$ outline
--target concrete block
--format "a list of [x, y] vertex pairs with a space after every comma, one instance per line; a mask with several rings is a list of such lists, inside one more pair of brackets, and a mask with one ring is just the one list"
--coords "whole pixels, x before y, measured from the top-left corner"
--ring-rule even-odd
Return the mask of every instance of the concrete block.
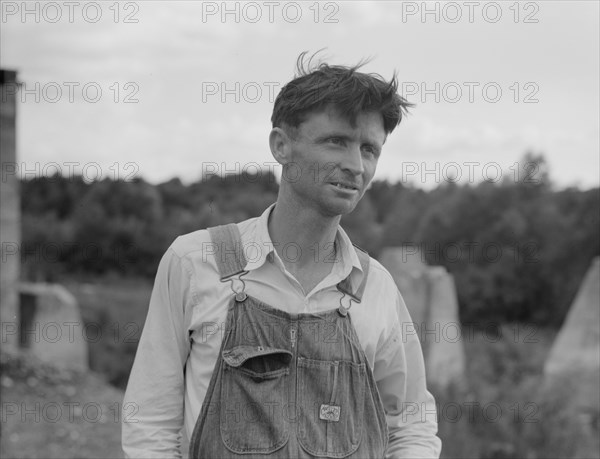
[[76, 299], [66, 288], [58, 284], [30, 283], [21, 283], [19, 286], [21, 302], [20, 327], [20, 345], [22, 350], [31, 354], [41, 360], [52, 364], [58, 367], [85, 370], [89, 369], [88, 356], [88, 349], [85, 328]]

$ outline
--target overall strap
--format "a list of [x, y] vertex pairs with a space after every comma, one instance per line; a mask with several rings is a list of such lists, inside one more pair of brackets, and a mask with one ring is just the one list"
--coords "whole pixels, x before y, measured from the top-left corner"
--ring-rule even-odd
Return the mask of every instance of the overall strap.
[[244, 255], [240, 233], [237, 224], [233, 223], [209, 228], [208, 229], [215, 250], [214, 255], [220, 275], [221, 282], [243, 272], [247, 262]]
[[366, 284], [369, 272], [370, 260], [368, 253], [357, 246], [354, 246], [363, 271], [363, 277], [359, 286], [352, 286], [351, 276], [349, 275], [343, 280], [337, 284], [338, 290], [345, 294], [349, 295], [355, 302], [360, 303], [362, 299], [362, 297]]

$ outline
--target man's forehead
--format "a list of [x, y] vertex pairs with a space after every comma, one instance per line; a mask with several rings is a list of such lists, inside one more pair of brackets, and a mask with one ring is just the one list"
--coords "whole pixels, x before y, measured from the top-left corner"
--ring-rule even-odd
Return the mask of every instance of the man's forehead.
[[[380, 112], [372, 111], [364, 111], [358, 112], [354, 118], [348, 114], [334, 107], [327, 108], [313, 111], [307, 114], [297, 128], [294, 129], [295, 132], [294, 136], [298, 135], [310, 137], [314, 137], [331, 133], [339, 135], [345, 135], [354, 136], [358, 134], [365, 140], [370, 142], [384, 144], [387, 137], [384, 127], [383, 117]], [[356, 130], [360, 127], [360, 131]]]
[[302, 121], [298, 127], [301, 129], [304, 127], [322, 126], [321, 124], [324, 120], [330, 125], [335, 125], [341, 127], [348, 127], [355, 129], [360, 121], [374, 120], [376, 125], [384, 132], [384, 125], [382, 113], [375, 111], [360, 111], [355, 114], [350, 114], [343, 111], [334, 106], [330, 105], [325, 107], [311, 111], [305, 114]]

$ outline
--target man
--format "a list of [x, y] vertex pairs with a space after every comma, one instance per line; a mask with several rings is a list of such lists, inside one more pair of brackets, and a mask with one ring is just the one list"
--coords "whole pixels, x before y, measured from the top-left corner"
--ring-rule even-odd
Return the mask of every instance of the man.
[[302, 54], [298, 60], [298, 76], [282, 89], [275, 102], [269, 144], [274, 158], [283, 166], [278, 200], [259, 217], [233, 225], [198, 231], [177, 238], [164, 255], [159, 266], [147, 318], [125, 396], [124, 412], [133, 414], [123, 421], [123, 449], [129, 457], [177, 457], [189, 453], [191, 457], [392, 457], [396, 458], [439, 457], [441, 443], [437, 433], [434, 399], [427, 390], [421, 347], [414, 334], [402, 334], [411, 320], [401, 296], [387, 270], [354, 245], [339, 225], [341, 216], [353, 211], [373, 177], [387, 136], [398, 125], [409, 104], [397, 94], [397, 78], [385, 83], [381, 77], [357, 72], [358, 66], [350, 68], [323, 64], [312, 70]]

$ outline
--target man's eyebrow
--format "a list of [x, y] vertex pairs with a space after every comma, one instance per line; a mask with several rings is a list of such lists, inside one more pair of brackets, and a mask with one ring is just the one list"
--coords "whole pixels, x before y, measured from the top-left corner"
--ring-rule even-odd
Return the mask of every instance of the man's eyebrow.
[[353, 138], [354, 137], [342, 131], [336, 131], [330, 132], [332, 131], [326, 133], [316, 136], [316, 140], [325, 140], [331, 138], [341, 138], [347, 140], [352, 140]]
[[[355, 140], [354, 136], [342, 131], [336, 131], [332, 132], [324, 133], [315, 138], [315, 142], [321, 142], [331, 138], [339, 138], [347, 141], [351, 141]], [[386, 139], [381, 144], [374, 138], [362, 138], [359, 143], [369, 145], [381, 151], [382, 146]]]
[[382, 143], [381, 143], [377, 140], [373, 138], [365, 138], [367, 139], [363, 139], [362, 144], [366, 144], [375, 147], [373, 148], [381, 149], [383, 145], [384, 142], [385, 144], [385, 137], [384, 139]]

